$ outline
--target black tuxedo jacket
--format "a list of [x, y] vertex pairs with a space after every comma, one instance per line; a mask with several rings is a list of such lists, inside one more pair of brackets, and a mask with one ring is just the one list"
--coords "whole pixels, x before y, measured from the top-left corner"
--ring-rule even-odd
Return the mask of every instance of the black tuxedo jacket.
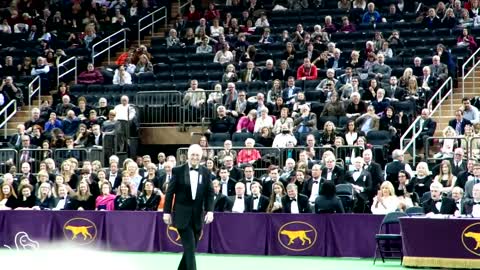
[[[364, 191], [358, 195], [362, 194], [368, 195], [372, 194], [372, 178], [370, 172], [366, 170], [362, 170], [358, 178], [355, 180], [353, 176], [354, 172], [347, 172], [347, 173], [345, 178], [347, 183], [348, 182], [357, 185], [364, 188]], [[367, 199], [367, 197], [364, 198]]]
[[191, 222], [194, 230], [200, 231], [202, 229], [203, 219], [203, 210], [209, 212], [214, 210], [213, 201], [214, 193], [208, 169], [203, 166], [199, 166], [199, 176], [195, 200], [192, 199], [192, 196], [190, 180], [190, 169], [188, 163], [184, 164], [184, 165], [173, 168], [172, 176], [166, 194], [164, 209], [164, 213], [171, 213], [174, 195], [175, 197], [175, 203], [173, 207], [174, 216], [173, 217], [173, 223], [176, 228], [181, 229], [185, 229]]
[[19, 150], [20, 149], [22, 144], [21, 145], [21, 140], [20, 138], [19, 143], [17, 146], [17, 141], [21, 135], [17, 133], [18, 134], [14, 134], [10, 139], [8, 143], [8, 146], [15, 149]]
[[158, 179], [158, 183], [155, 183], [155, 186], [160, 189], [163, 191], [161, 192], [165, 192], [164, 188], [163, 187], [165, 183], [167, 180], [167, 174], [166, 173], [162, 174], [160, 177], [156, 178]]
[[214, 195], [214, 211], [217, 212], [224, 212], [227, 204], [227, 197], [221, 193]]
[[[229, 178], [229, 180], [227, 182], [227, 188], [228, 188], [227, 192], [228, 196], [232, 196], [235, 195], [235, 186], [237, 182], [237, 181], [231, 178]], [[223, 193], [222, 186], [223, 188], [222, 182], [219, 178], [218, 180], [220, 183], [220, 193], [224, 194]]]
[[[260, 79], [260, 74], [258, 70], [254, 68], [251, 73], [251, 81], [261, 80]], [[247, 80], [248, 72], [247, 68], [240, 73], [240, 79], [242, 82], [246, 82]]]
[[288, 77], [292, 76], [295, 77], [295, 73], [291, 70], [290, 69], [286, 69], [284, 73], [282, 69], [278, 69], [275, 73], [274, 78], [277, 79], [278, 79], [284, 82], [288, 81]]
[[[236, 197], [235, 195], [231, 196], [228, 196], [226, 199], [226, 204], [225, 211], [232, 212], [232, 208], [233, 208]], [[244, 196], [244, 200], [243, 198], [244, 204], [244, 212], [247, 212], [247, 208], [248, 200], [250, 196]]]
[[369, 165], [364, 165], [364, 169], [370, 172], [372, 181], [372, 188], [373, 190], [377, 190], [379, 186], [383, 181], [384, 180], [383, 175], [382, 169], [380, 165], [372, 160]]
[[[320, 52], [319, 51], [314, 49], [311, 54], [311, 58], [308, 59], [312, 62], [320, 56]], [[305, 51], [302, 57], [303, 58], [308, 58], [308, 51]]]
[[[472, 123], [467, 119], [462, 119], [460, 126], [461, 124], [461, 135], [465, 134], [464, 133], [464, 129], [466, 125], [472, 125]], [[450, 126], [454, 129], [456, 129], [456, 125], [457, 121], [456, 119], [453, 119], [449, 121], [449, 126]]]
[[101, 133], [98, 142], [99, 140], [98, 144], [95, 144], [95, 135], [91, 133], [90, 132], [88, 139], [87, 137], [87, 141], [86, 145], [87, 147], [98, 146], [103, 146], [103, 133]]
[[422, 136], [424, 135], [433, 136], [435, 132], [437, 124], [435, 121], [430, 118], [426, 120], [425, 119], [423, 127], [418, 126], [420, 125], [420, 122], [418, 122], [416, 127], [418, 131], [421, 128], [422, 128], [420, 135]]
[[[269, 181], [264, 181], [262, 187], [262, 194], [268, 197], [272, 194], [273, 190], [273, 188], [272, 187], [274, 182], [269, 179], [267, 180]], [[277, 180], [280, 182], [286, 187], [288, 183], [285, 181], [281, 179]]]
[[[331, 181], [333, 181], [335, 185], [341, 184], [344, 183], [344, 174], [345, 174], [344, 170], [339, 167], [340, 166], [335, 166], [332, 172], [332, 173]], [[325, 166], [323, 169], [322, 167], [322, 172], [321, 176], [322, 180], [326, 181], [327, 177], [328, 170]]]
[[[308, 197], [302, 194], [298, 194], [297, 197], [297, 203], [299, 211], [299, 213], [311, 213], [311, 208], [308, 199]], [[285, 195], [282, 199], [282, 208], [284, 213], [291, 213], [291, 204], [292, 200], [287, 196], [289, 195]]]
[[458, 177], [460, 173], [467, 170], [467, 165], [466, 167], [467, 162], [466, 160], [462, 160], [461, 164], [459, 166], [455, 166], [455, 163], [453, 159], [451, 159], [449, 160], [452, 167], [452, 174]]
[[454, 200], [450, 198], [444, 198], [442, 199], [442, 203], [440, 211], [435, 207], [435, 201], [431, 198], [426, 201], [425, 201], [423, 205], [424, 213], [428, 213], [432, 212], [435, 214], [454, 214], [457, 209], [456, 205]]
[[[314, 183], [313, 177], [309, 179], [304, 181], [303, 189], [302, 189], [300, 193], [310, 198], [312, 191], [313, 181]], [[318, 195], [319, 195], [321, 188], [321, 186], [320, 185]], [[319, 180], [321, 184], [321, 177]]]
[[463, 201], [461, 210], [461, 214], [467, 215], [471, 215], [473, 210], [473, 206], [475, 205], [474, 201], [470, 199], [464, 199], [461, 201]]
[[263, 195], [260, 195], [258, 199], [259, 199], [258, 205], [256, 210], [253, 209], [254, 205], [254, 199], [253, 195], [247, 197], [246, 205], [246, 209], [245, 212], [262, 212], [262, 213], [266, 212], [269, 202], [269, 198]]
[[[245, 178], [242, 178], [242, 179], [237, 182], [239, 182], [243, 183], [245, 186], [245, 195], [248, 195], [247, 190], [247, 182]], [[260, 183], [260, 185], [262, 184], [261, 180], [260, 180], [257, 178], [253, 177], [251, 180], [251, 183], [256, 182]]]
[[230, 178], [231, 178], [236, 181], [238, 181], [242, 179], [243, 178], [243, 174], [242, 170], [237, 167], [234, 166], [230, 171]]

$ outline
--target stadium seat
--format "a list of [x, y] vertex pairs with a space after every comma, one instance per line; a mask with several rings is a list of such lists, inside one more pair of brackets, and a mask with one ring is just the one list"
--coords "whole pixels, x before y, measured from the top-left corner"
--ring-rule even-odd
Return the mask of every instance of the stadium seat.
[[390, 131], [378, 130], [380, 131], [374, 130], [372, 130], [368, 132], [366, 137], [369, 144], [376, 146], [383, 146], [390, 143], [391, 139], [391, 135]]
[[230, 134], [228, 133], [212, 133], [211, 135], [210, 133], [209, 144], [210, 146], [215, 147], [220, 147], [224, 145], [224, 141], [226, 140], [230, 140], [231, 138]]
[[253, 138], [254, 137], [252, 133], [248, 132], [237, 132], [232, 134], [232, 141], [233, 147], [244, 147], [245, 145], [245, 140], [249, 138]]

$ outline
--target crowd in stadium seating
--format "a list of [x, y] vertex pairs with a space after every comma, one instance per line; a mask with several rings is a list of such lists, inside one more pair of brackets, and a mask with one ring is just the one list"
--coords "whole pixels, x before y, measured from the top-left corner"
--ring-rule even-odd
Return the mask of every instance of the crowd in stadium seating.
[[[19, 150], [18, 158], [8, 164], [10, 173], [4, 174], [0, 202], [1, 209], [161, 210], [172, 167], [176, 165], [175, 158], [159, 154], [157, 167], [147, 155], [141, 161], [125, 160], [120, 167], [117, 156], [111, 156], [108, 164], [84, 159], [80, 169], [79, 158], [74, 151], [57, 168], [48, 149], [101, 147], [104, 134], [115, 133], [119, 143], [118, 151], [126, 151], [128, 122], [136, 116], [128, 100], [137, 93], [103, 94], [103, 84], [113, 84], [122, 90], [147, 88], [150, 83], [160, 90], [179, 90], [184, 93], [182, 106], [194, 116], [211, 118], [208, 129], [198, 143], [205, 149], [203, 163], [211, 170], [215, 194], [215, 211], [250, 212], [369, 212], [381, 214], [421, 205], [429, 212], [455, 212], [426, 207], [438, 198], [438, 192], [450, 193], [457, 202], [464, 188], [468, 198], [476, 198], [474, 190], [480, 190], [480, 166], [470, 160], [460, 162], [468, 146], [447, 138], [442, 141], [441, 162], [431, 174], [427, 164], [422, 162], [413, 170], [404, 162], [399, 140], [416, 116], [421, 115], [418, 127], [421, 132], [417, 145], [425, 144], [435, 132], [436, 125], [425, 106], [448, 76], [456, 76], [457, 59], [475, 51], [478, 43], [468, 27], [478, 25], [478, 1], [452, 1], [447, 4], [425, 1], [419, 5], [404, 0], [367, 2], [363, 0], [330, 2], [300, 0], [271, 2], [254, 0], [244, 2], [234, 0], [218, 6], [212, 3], [203, 13], [193, 4], [183, 16], [179, 16], [165, 38], [152, 40], [152, 49], [143, 45], [123, 53], [112, 67], [95, 67], [90, 63], [78, 77], [78, 85], [59, 84], [50, 105], [48, 100], [32, 111], [32, 116], [10, 140], [10, 147]], [[2, 53], [6, 60], [0, 71], [5, 80], [0, 87], [0, 108], [13, 98], [23, 103], [26, 95], [14, 82], [38, 74], [42, 79], [42, 88], [50, 90], [59, 63], [74, 55], [90, 59], [92, 45], [108, 33], [133, 26], [139, 18], [151, 11], [156, 1], [135, 1], [79, 2], [45, 6], [43, 1], [23, 1], [3, 11], [2, 36], [12, 36]], [[479, 122], [478, 111], [467, 98], [444, 137], [473, 134], [471, 125]], [[46, 150], [34, 158], [28, 149]], [[279, 156], [269, 153], [270, 149], [278, 149]], [[17, 49], [29, 56], [21, 59]], [[19, 163], [21, 174], [16, 172], [15, 162]], [[108, 105], [119, 101], [120, 105], [114, 108]], [[224, 147], [218, 151], [211, 145]]]

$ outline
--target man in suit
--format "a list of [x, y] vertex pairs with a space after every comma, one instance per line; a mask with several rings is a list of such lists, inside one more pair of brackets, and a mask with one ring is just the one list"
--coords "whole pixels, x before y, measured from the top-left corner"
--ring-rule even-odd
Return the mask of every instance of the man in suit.
[[301, 88], [295, 86], [295, 79], [293, 76], [289, 76], [291, 77], [288, 77], [287, 86], [282, 92], [282, 97], [285, 103], [290, 104], [291, 104], [295, 103], [295, 99], [298, 93], [301, 92]]
[[453, 129], [454, 128], [458, 135], [464, 135], [465, 127], [467, 125], [472, 125], [472, 123], [468, 120], [463, 117], [464, 111], [459, 109], [455, 111], [455, 119], [450, 120], [449, 123], [449, 127], [450, 125]]
[[[214, 192], [207, 168], [199, 165], [203, 151], [200, 145], [194, 144], [189, 147], [188, 152], [188, 163], [173, 169], [173, 176], [168, 187], [166, 195], [163, 219], [166, 224], [175, 226], [179, 233], [184, 251], [178, 270], [196, 270], [195, 252], [203, 226], [203, 221], [207, 224], [211, 223], [214, 217], [213, 212], [213, 202]], [[171, 210], [175, 196], [175, 203], [173, 207], [174, 217], [172, 222]], [[204, 210], [207, 212], [204, 218], [202, 219]]]
[[236, 180], [231, 178], [229, 170], [225, 167], [221, 167], [219, 171], [219, 177], [221, 193], [225, 195], [226, 196], [234, 196], [235, 194], [235, 186], [237, 182]]
[[21, 124], [17, 125], [17, 134], [12, 135], [8, 143], [8, 147], [18, 150], [21, 148], [22, 141], [21, 140], [22, 136], [25, 135], [25, 125]]
[[247, 209], [247, 203], [249, 199], [250, 196], [246, 196], [245, 193], [245, 186], [242, 182], [237, 182], [235, 185], [235, 194], [232, 196], [228, 196], [227, 198], [227, 202], [226, 211], [232, 212], [235, 213], [244, 213]]
[[440, 80], [440, 82], [444, 82], [448, 77], [448, 69], [447, 65], [440, 62], [440, 57], [437, 55], [436, 55], [432, 57], [432, 63], [429, 67], [431, 71], [431, 75], [438, 80]]
[[172, 162], [168, 161], [164, 162], [164, 168], [163, 173], [158, 179], [158, 183], [154, 183], [157, 188], [161, 189], [162, 192], [166, 192], [165, 188], [165, 184], [170, 182], [171, 179], [173, 175], [172, 174], [173, 166]]
[[[373, 154], [371, 149], [365, 149], [362, 154], [364, 162], [364, 169], [368, 171], [371, 175], [372, 181], [372, 190], [378, 190], [379, 187], [384, 180], [383, 173], [380, 164], [376, 163], [373, 159]], [[370, 198], [373, 198], [373, 193]]]
[[421, 130], [420, 134], [419, 135], [416, 140], [416, 146], [417, 148], [421, 148], [426, 143], [428, 138], [434, 136], [437, 124], [434, 120], [430, 118], [430, 113], [429, 109], [425, 108], [421, 110], [421, 117], [418, 123], [417, 122], [416, 131]]
[[21, 165], [21, 172], [22, 174], [20, 178], [26, 178], [29, 180], [30, 186], [31, 184], [34, 188], [35, 187], [37, 183], [37, 179], [31, 172], [31, 167], [29, 163], [27, 162], [23, 162]]
[[91, 132], [87, 140], [87, 147], [103, 148], [103, 134], [100, 129], [100, 125], [96, 124], [95, 123], [92, 127], [92, 134]]
[[[234, 118], [239, 118], [248, 114], [249, 111], [246, 111], [247, 109], [248, 102], [246, 98], [246, 93], [244, 90], [240, 90], [236, 99], [226, 105], [228, 109], [226, 114], [231, 114]], [[230, 83], [228, 84], [232, 84], [234, 83]]]
[[26, 135], [22, 135], [24, 136], [21, 136], [21, 144], [19, 154], [20, 162], [22, 163], [26, 162], [31, 163], [35, 161], [35, 152], [34, 152], [30, 150], [35, 148], [30, 144], [30, 136]]
[[260, 77], [262, 81], [266, 82], [274, 80], [275, 72], [274, 64], [272, 59], [268, 59], [266, 62], [266, 64], [265, 68], [262, 69], [260, 73]]
[[282, 183], [284, 187], [288, 184], [282, 180], [281, 181], [278, 167], [272, 164], [269, 168], [268, 177], [264, 180], [262, 189], [265, 196], [270, 197], [273, 191], [272, 188], [273, 183], [277, 182], [281, 182]]
[[212, 182], [214, 193], [214, 211], [217, 212], [224, 212], [227, 204], [227, 196], [221, 193], [221, 189], [220, 182], [219, 180], [213, 180]]
[[417, 83], [420, 88], [422, 88], [430, 93], [428, 96], [435, 90], [436, 90], [437, 84], [437, 80], [431, 75], [431, 71], [429, 66], [425, 66], [422, 70], [423, 76], [419, 76], [417, 79], [418, 81]]
[[115, 190], [121, 185], [122, 179], [122, 174], [121, 170], [119, 170], [118, 166], [118, 162], [114, 161], [111, 161], [109, 165], [109, 170], [107, 170], [106, 177], [106, 178], [111, 184], [113, 188], [113, 190]]
[[298, 194], [297, 187], [294, 183], [289, 183], [286, 188], [287, 192], [287, 196], [284, 196], [281, 201], [282, 201], [282, 208], [284, 213], [290, 213], [294, 214], [303, 213], [311, 213], [311, 207], [308, 200], [308, 197], [302, 194]]
[[423, 207], [424, 211], [427, 215], [438, 214], [453, 215], [457, 209], [455, 202], [453, 199], [446, 197], [442, 198], [442, 194], [441, 191], [443, 187], [441, 183], [437, 182], [433, 182], [430, 186], [430, 190], [431, 198], [424, 202]]
[[465, 197], [469, 198], [473, 198], [473, 186], [479, 183], [480, 183], [480, 162], [479, 164], [478, 162], [473, 165], [473, 177], [468, 180], [467, 181], [465, 184]]
[[351, 183], [353, 187], [356, 196], [358, 209], [359, 210], [368, 202], [369, 198], [372, 193], [372, 180], [370, 172], [364, 169], [364, 161], [362, 157], [356, 157], [353, 161], [354, 168], [353, 172], [349, 171], [346, 175], [346, 182]]
[[315, 201], [315, 200], [319, 195], [320, 190], [321, 186], [321, 172], [322, 172], [320, 164], [316, 164], [312, 166], [311, 173], [311, 178], [307, 180], [303, 186], [303, 191], [302, 189], [301, 193], [309, 198], [309, 202], [313, 205]]
[[243, 178], [238, 182], [242, 182], [245, 185], [246, 195], [250, 195], [252, 194], [251, 189], [251, 185], [255, 182], [261, 183], [262, 182], [258, 179], [254, 177], [254, 169], [252, 165], [251, 164], [247, 164], [244, 168], [244, 178]]
[[346, 84], [352, 84], [353, 76], [353, 71], [351, 67], [347, 67], [345, 70], [345, 73], [338, 77], [338, 79], [335, 86], [337, 90], [338, 89], [339, 89]]
[[254, 62], [250, 61], [248, 63], [247, 61], [247, 66], [245, 70], [243, 70], [240, 74], [240, 80], [247, 83], [255, 81], [260, 79], [260, 75], [258, 71], [255, 68]]
[[461, 214], [467, 215], [471, 215], [474, 217], [480, 217], [480, 182], [479, 184], [475, 184], [472, 189], [473, 198], [470, 200], [465, 201], [461, 209], [462, 209]]
[[[331, 68], [335, 70], [340, 70], [345, 68], [346, 64], [346, 63], [345, 59], [341, 57], [341, 52], [337, 47], [334, 51], [334, 56], [328, 59], [327, 66], [327, 68]], [[315, 57], [314, 59], [316, 59]]]
[[402, 88], [398, 86], [398, 81], [396, 76], [390, 76], [389, 83], [389, 85], [385, 87], [385, 98], [391, 101], [400, 101], [404, 100], [405, 93], [405, 89]]
[[242, 170], [235, 166], [234, 165], [233, 157], [230, 155], [228, 155], [224, 157], [224, 167], [228, 170], [230, 178], [237, 182], [243, 178], [243, 175]]
[[390, 181], [393, 185], [396, 191], [398, 189], [399, 183], [398, 177], [398, 173], [403, 170], [407, 172], [410, 176], [414, 175], [414, 173], [409, 164], [404, 162], [404, 155], [403, 150], [397, 149], [395, 149], [392, 153], [392, 157], [393, 161], [389, 163], [386, 164], [384, 172], [385, 172], [385, 180]]
[[464, 193], [463, 189], [457, 186], [452, 189], [452, 198], [455, 202], [458, 212], [456, 212], [456, 216], [457, 214], [461, 215], [465, 213], [464, 212], [463, 207], [466, 202], [470, 201], [470, 200], [464, 197]]
[[475, 162], [476, 162], [475, 159], [472, 158], [467, 161], [466, 170], [463, 171], [458, 174], [457, 179], [455, 182], [455, 186], [458, 187], [459, 187], [463, 190], [465, 187], [466, 182], [471, 179], [474, 178], [473, 169]]
[[265, 196], [261, 194], [262, 188], [261, 183], [257, 182], [253, 182], [251, 186], [251, 196], [248, 196], [247, 199], [246, 204], [246, 208], [245, 212], [262, 212], [262, 213], [266, 212], [267, 206], [268, 208], [269, 201], [268, 197]]
[[307, 58], [312, 62], [320, 56], [320, 52], [319, 51], [314, 49], [314, 44], [311, 42], [310, 42], [307, 47], [307, 49], [303, 56], [305, 58]]
[[280, 68], [275, 72], [274, 78], [277, 79], [278, 79], [283, 82], [287, 81], [289, 77], [291, 77], [295, 76], [295, 73], [290, 69], [289, 69], [287, 60], [282, 60], [280, 64]]
[[345, 175], [344, 169], [343, 169], [336, 165], [336, 161], [334, 156], [329, 156], [325, 158], [325, 166], [322, 170], [321, 175], [322, 180], [321, 182], [327, 181], [331, 181], [336, 185], [344, 183], [344, 173]]
[[377, 81], [382, 82], [387, 82], [389, 79], [392, 71], [391, 67], [387, 65], [384, 63], [385, 57], [382, 53], [378, 53], [377, 55], [378, 63], [373, 64], [368, 70], [368, 73], [370, 77], [377, 79]]
[[467, 169], [466, 163], [463, 159], [465, 154], [463, 148], [459, 147], [454, 150], [454, 156], [452, 162], [451, 160], [452, 168], [452, 174], [458, 177], [459, 174]]

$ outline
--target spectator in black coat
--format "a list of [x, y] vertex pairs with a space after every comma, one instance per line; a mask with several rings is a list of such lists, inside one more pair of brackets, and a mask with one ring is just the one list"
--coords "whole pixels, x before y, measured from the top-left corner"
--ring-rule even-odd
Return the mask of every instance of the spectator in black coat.
[[326, 181], [322, 186], [320, 191], [320, 195], [316, 198], [314, 208], [316, 214], [323, 213], [344, 213], [344, 210], [342, 202], [338, 196], [336, 196], [336, 189], [335, 185], [331, 182]]

